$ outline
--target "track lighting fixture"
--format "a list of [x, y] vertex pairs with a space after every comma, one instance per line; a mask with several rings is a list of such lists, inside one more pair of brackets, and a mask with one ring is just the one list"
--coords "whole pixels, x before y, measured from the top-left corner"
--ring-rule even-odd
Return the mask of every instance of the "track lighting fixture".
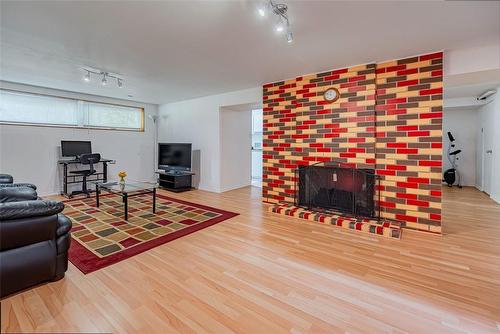
[[111, 78], [116, 79], [118, 89], [123, 87], [123, 79], [122, 75], [91, 67], [86, 67], [81, 68], [86, 72], [83, 78], [84, 82], [90, 82], [91, 80], [91, 74], [98, 75], [96, 76], [101, 76], [101, 82], [102, 86], [106, 86], [108, 83], [108, 79]]
[[286, 31], [287, 42], [292, 44], [293, 40], [293, 34], [291, 30], [290, 23], [287, 13], [288, 8], [286, 4], [277, 4], [270, 0], [267, 1], [261, 6], [257, 9], [258, 14], [263, 18], [269, 12], [277, 16], [278, 21], [274, 28], [276, 32], [280, 33]]

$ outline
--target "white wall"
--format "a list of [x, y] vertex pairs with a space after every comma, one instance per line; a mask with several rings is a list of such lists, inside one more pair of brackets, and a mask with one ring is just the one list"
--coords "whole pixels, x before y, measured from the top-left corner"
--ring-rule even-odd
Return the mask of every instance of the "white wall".
[[[91, 140], [93, 152], [100, 153], [103, 157], [117, 160], [115, 165], [109, 165], [108, 175], [110, 179], [117, 178], [116, 174], [121, 170], [125, 170], [131, 180], [155, 180], [154, 150], [155, 151], [154, 123], [146, 116], [158, 114], [158, 106], [154, 105], [89, 95], [5, 82], [0, 82], [0, 87], [30, 92], [76, 98], [100, 102], [116, 103], [130, 105], [145, 108], [145, 132], [103, 130], [75, 129], [70, 128], [30, 126], [0, 125], [0, 173], [7, 173], [12, 174], [16, 182], [30, 182], [37, 185], [39, 195], [48, 195], [61, 193], [62, 187], [62, 167], [58, 166], [57, 161], [60, 156], [60, 140]], [[81, 185], [74, 185], [70, 190], [79, 189]]]
[[[481, 107], [478, 116], [478, 139], [481, 135], [481, 128], [484, 129], [484, 146], [479, 149], [483, 151], [478, 156], [478, 160], [477, 165], [481, 167], [477, 176], [482, 179], [484, 170], [482, 153], [487, 150], [492, 150], [491, 161], [491, 180], [489, 185], [481, 184], [482, 189], [489, 189], [490, 197], [500, 204], [500, 97], [498, 92], [491, 102]], [[500, 92], [500, 87], [498, 87], [496, 91]]]
[[195, 170], [199, 178], [199, 189], [216, 192], [222, 191], [221, 182], [221, 157], [220, 107], [250, 103], [260, 103], [262, 99], [262, 87], [248, 89], [183, 101], [168, 104], [160, 105], [159, 110], [160, 115], [159, 124], [159, 142], [181, 142], [192, 143], [194, 150], [199, 150], [200, 156], [200, 162], [199, 171]]
[[222, 192], [247, 186], [251, 184], [251, 149], [252, 111], [236, 111], [225, 108], [221, 108], [220, 118], [221, 122], [221, 184], [220, 189]]
[[466, 48], [445, 51], [444, 66], [444, 72], [445, 76], [451, 76], [466, 73], [482, 71], [500, 68], [500, 45], [498, 40], [489, 44]]
[[458, 165], [458, 170], [461, 176], [461, 184], [465, 186], [476, 186], [476, 136], [478, 124], [478, 110], [444, 110], [443, 117], [443, 162], [444, 170], [452, 167], [447, 157], [449, 142], [447, 132], [450, 131], [456, 139], [455, 143], [456, 145], [455, 149], [461, 149], [462, 151], [459, 156]]

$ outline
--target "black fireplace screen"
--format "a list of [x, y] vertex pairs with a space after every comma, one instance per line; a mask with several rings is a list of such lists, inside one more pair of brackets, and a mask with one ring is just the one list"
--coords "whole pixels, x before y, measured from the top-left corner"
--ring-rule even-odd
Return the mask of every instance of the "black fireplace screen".
[[375, 201], [375, 189], [379, 184], [379, 178], [375, 173], [374, 169], [356, 169], [337, 162], [322, 162], [307, 166], [303, 166], [296, 170], [295, 193], [295, 205], [311, 210], [318, 211], [335, 211], [357, 217], [375, 218], [380, 219], [380, 208], [378, 204], [379, 201]]

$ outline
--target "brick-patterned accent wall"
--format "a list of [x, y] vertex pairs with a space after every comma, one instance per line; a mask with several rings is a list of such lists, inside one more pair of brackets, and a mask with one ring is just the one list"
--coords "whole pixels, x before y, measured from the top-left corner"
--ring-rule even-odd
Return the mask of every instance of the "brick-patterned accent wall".
[[[441, 137], [442, 101], [442, 54], [439, 53], [378, 64], [370, 64], [313, 74], [284, 81], [267, 84], [263, 86], [264, 124], [263, 170], [263, 200], [269, 203], [294, 203], [294, 170], [299, 166], [322, 161], [337, 160], [361, 168], [375, 168], [382, 177], [380, 193], [384, 217], [403, 220], [405, 227], [440, 233]], [[336, 87], [340, 93], [340, 99], [332, 103], [324, 101], [323, 92], [330, 87]]]
[[[294, 202], [294, 171], [299, 166], [324, 161], [337, 160], [362, 168], [375, 168], [375, 64], [371, 64], [320, 73], [266, 85], [263, 92], [264, 106], [263, 193], [265, 201], [273, 203]], [[333, 103], [326, 102], [323, 97], [324, 91], [330, 87], [338, 88], [341, 97]]]
[[441, 194], [442, 128], [442, 92], [443, 84], [442, 75], [443, 53], [431, 54], [377, 64], [376, 121], [377, 134], [376, 145], [376, 170], [381, 177], [381, 206], [384, 217], [403, 221], [404, 227], [437, 233], [441, 233]]

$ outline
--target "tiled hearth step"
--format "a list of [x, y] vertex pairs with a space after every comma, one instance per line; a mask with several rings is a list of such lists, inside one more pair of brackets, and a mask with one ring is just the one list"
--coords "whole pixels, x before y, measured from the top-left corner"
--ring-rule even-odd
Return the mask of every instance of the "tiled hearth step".
[[340, 214], [314, 212], [295, 206], [284, 204], [277, 204], [269, 207], [269, 211], [280, 214], [306, 220], [329, 224], [343, 228], [382, 236], [392, 238], [401, 239], [401, 227], [400, 223], [394, 221], [384, 220], [379, 221], [368, 219], [358, 219]]

